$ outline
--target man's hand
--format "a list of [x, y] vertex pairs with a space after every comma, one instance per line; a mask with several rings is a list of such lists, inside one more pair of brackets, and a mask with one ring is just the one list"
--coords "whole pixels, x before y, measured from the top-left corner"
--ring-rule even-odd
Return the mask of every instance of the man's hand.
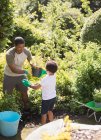
[[24, 70], [24, 74], [28, 75], [29, 74], [27, 70]]
[[30, 80], [29, 82], [28, 79], [23, 79], [22, 82], [24, 86], [29, 87], [31, 86]]
[[31, 67], [36, 67], [36, 64], [34, 64], [30, 63]]

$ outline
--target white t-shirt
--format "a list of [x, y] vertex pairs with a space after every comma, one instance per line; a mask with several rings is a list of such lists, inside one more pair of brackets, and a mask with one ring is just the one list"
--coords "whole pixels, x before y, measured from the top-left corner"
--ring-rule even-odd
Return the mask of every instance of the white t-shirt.
[[56, 76], [55, 75], [51, 75], [50, 77], [50, 75], [46, 75], [41, 81], [41, 83], [40, 83], [42, 87], [42, 99], [44, 100], [48, 100], [56, 97]]
[[19, 54], [18, 55], [15, 51], [15, 47], [14, 47], [10, 49], [9, 49], [6, 54], [6, 63], [7, 61], [5, 68], [4, 73], [9, 76], [13, 76], [11, 77], [16, 76], [20, 76], [24, 74], [21, 74], [13, 73], [10, 68], [9, 65], [13, 64], [17, 67], [15, 68], [22, 69], [22, 67], [24, 63], [24, 62], [27, 58], [28, 61], [32, 60], [32, 56], [30, 52], [27, 48], [24, 48], [23, 52]]

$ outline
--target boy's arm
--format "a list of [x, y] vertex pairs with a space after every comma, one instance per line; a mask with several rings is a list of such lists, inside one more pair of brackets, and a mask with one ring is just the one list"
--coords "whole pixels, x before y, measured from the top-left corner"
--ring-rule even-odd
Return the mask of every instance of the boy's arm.
[[39, 84], [30, 85], [30, 89], [31, 88], [36, 90], [41, 88], [45, 85], [44, 81], [45, 82], [43, 78], [40, 83], [41, 84], [37, 83]]
[[41, 85], [39, 84], [34, 84], [36, 85], [32, 85], [29, 87], [36, 90], [41, 88]]

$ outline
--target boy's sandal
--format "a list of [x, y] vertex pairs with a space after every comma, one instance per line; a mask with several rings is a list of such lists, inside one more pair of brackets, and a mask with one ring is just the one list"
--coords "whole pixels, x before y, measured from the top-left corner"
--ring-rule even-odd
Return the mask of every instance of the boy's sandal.
[[34, 128], [35, 126], [35, 124], [33, 123], [28, 123], [24, 126], [27, 128]]

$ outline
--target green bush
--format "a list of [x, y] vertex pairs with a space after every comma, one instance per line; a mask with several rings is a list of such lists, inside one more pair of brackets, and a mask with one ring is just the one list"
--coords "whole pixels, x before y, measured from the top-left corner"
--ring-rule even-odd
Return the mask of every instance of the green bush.
[[13, 42], [14, 38], [18, 36], [22, 36], [25, 40], [26, 44], [26, 46], [30, 47], [34, 44], [36, 43], [38, 44], [42, 42], [44, 42], [44, 38], [43, 38], [41, 30], [40, 32], [38, 28], [35, 27], [38, 26], [40, 23], [37, 21], [35, 21], [34, 24], [30, 22], [30, 21], [27, 16], [25, 17], [24, 15], [23, 17], [15, 18], [14, 23], [15, 28], [13, 29], [15, 29], [13, 35], [10, 40]]
[[0, 3], [0, 49], [5, 49], [3, 48], [7, 47], [7, 42], [8, 44], [9, 40], [8, 38], [13, 34], [13, 28], [14, 30], [13, 23], [13, 8], [12, 4], [10, 0], [1, 0]]
[[80, 50], [79, 54], [78, 55], [78, 59], [76, 61], [77, 65], [75, 65], [75, 66], [77, 70], [77, 75], [75, 84], [76, 84], [75, 86], [77, 91], [76, 92], [82, 97], [82, 101], [86, 102], [93, 99], [93, 95], [92, 95], [94, 91], [95, 88], [99, 89], [101, 86], [100, 78], [101, 76], [101, 59], [100, 50], [100, 46], [93, 43], [88, 43], [86, 47], [88, 48]]
[[75, 37], [75, 38], [80, 36], [80, 31], [83, 25], [83, 16], [79, 10], [75, 8], [69, 8], [68, 10], [61, 14], [61, 20], [60, 18], [61, 24], [60, 22], [61, 27], [63, 30], [67, 30], [68, 29], [69, 30], [67, 35], [70, 39], [73, 35], [74, 33]]
[[99, 90], [94, 90], [94, 94], [93, 97], [95, 102], [101, 103], [101, 89]]
[[92, 16], [88, 18], [88, 19], [84, 25], [84, 26], [81, 32], [81, 39], [84, 43], [87, 42], [91, 41], [92, 42], [96, 42], [101, 44], [101, 25], [100, 27], [101, 23], [101, 9], [97, 11], [93, 14], [92, 15]]
[[4, 73], [5, 61], [5, 53], [0, 53], [0, 61], [1, 59], [0, 64], [0, 91], [2, 91], [3, 81]]
[[42, 95], [40, 94], [42, 94], [40, 90], [34, 91], [36, 90], [30, 90], [29, 99], [31, 110], [35, 113], [40, 114], [41, 112], [41, 99], [42, 101], [41, 97]]
[[2, 92], [0, 92], [0, 111], [13, 111], [20, 112], [23, 107], [21, 101], [21, 97], [19, 93], [15, 91], [14, 91], [12, 95], [8, 94], [2, 94]]
[[87, 13], [91, 11], [92, 10], [94, 12], [100, 9], [101, 7], [101, 1], [99, 0], [68, 0], [72, 3], [72, 7], [78, 8], [82, 10], [81, 11], [84, 13], [85, 11]]
[[[40, 5], [40, 10], [42, 13], [42, 19], [43, 21], [35, 28], [39, 28], [39, 31], [42, 31], [42, 35], [45, 41], [38, 44], [37, 43], [37, 42], [32, 45], [31, 49], [33, 54], [35, 55], [35, 52], [42, 54], [42, 57], [48, 57], [55, 58], [57, 57], [64, 58], [65, 52], [70, 51], [74, 51], [75, 45], [73, 45], [74, 44], [73, 41], [77, 40], [78, 40], [80, 36], [80, 32], [83, 22], [83, 16], [78, 9], [73, 8], [72, 10], [69, 5], [68, 2], [63, 2], [60, 0], [55, 1], [51, 0], [47, 5], [47, 6]], [[70, 45], [71, 43], [69, 42], [72, 42], [72, 44], [72, 45]], [[74, 40], [72, 41], [71, 41], [72, 38]], [[34, 22], [33, 23], [34, 25]]]

